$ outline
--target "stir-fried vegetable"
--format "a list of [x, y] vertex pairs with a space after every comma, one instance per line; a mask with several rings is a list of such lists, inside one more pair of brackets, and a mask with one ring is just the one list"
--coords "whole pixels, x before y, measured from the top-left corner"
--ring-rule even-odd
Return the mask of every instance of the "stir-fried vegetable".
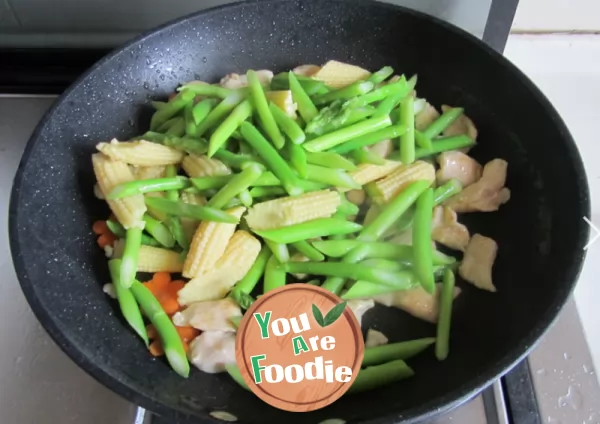
[[[112, 215], [94, 223], [93, 230], [109, 261], [111, 278], [122, 315], [155, 357], [165, 355], [172, 368], [186, 378], [190, 362], [206, 372], [225, 371], [242, 386], [247, 388], [235, 364], [235, 335], [243, 314], [259, 296], [292, 282], [319, 285], [346, 300], [358, 319], [377, 302], [396, 307], [438, 326], [436, 337], [390, 342], [395, 336], [378, 334], [377, 344], [366, 348], [362, 367], [349, 393], [373, 389], [413, 376], [414, 372], [405, 362], [435, 343], [435, 356], [441, 361], [449, 355], [452, 305], [460, 290], [454, 283], [455, 272], [480, 289], [495, 291], [491, 273], [498, 245], [490, 238], [469, 232], [458, 220], [457, 212], [494, 212], [511, 197], [505, 185], [507, 163], [499, 158], [484, 165], [466, 155], [476, 145], [477, 132], [462, 107], [441, 106], [441, 114], [425, 99], [416, 97], [417, 76], [394, 75], [395, 70], [387, 65], [372, 73], [357, 66], [331, 60], [321, 67], [312, 65], [274, 75], [268, 70], [249, 70], [244, 74], [230, 74], [217, 85], [194, 81], [180, 87], [168, 101], [152, 101], [155, 110], [147, 132], [128, 141], [100, 142], [91, 158], [97, 181], [94, 193], [109, 205]], [[462, 259], [441, 252], [437, 244], [466, 253]], [[223, 350], [209, 363], [201, 364], [216, 345]], [[157, 272], [145, 285], [137, 280], [146, 272]], [[183, 279], [171, 281], [171, 273], [181, 273]], [[470, 173], [455, 162], [469, 163]]]

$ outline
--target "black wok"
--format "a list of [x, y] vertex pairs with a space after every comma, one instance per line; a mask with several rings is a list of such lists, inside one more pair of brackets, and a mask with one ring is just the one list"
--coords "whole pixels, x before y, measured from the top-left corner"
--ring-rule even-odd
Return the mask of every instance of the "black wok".
[[[51, 336], [73, 360], [102, 383], [133, 402], [167, 417], [195, 422], [213, 422], [208, 412], [221, 408], [237, 416], [240, 423], [316, 423], [327, 418], [340, 418], [353, 423], [415, 422], [430, 417], [472, 397], [523, 358], [552, 323], [574, 287], [583, 261], [588, 228], [582, 218], [589, 215], [588, 185], [580, 157], [565, 124], [539, 90], [513, 65], [475, 38], [449, 24], [407, 9], [368, 1], [334, 1], [310, 0], [248, 2], [213, 9], [170, 23], [134, 41], [103, 59], [67, 90], [39, 124], [27, 146], [15, 179], [10, 208], [10, 241], [17, 274], [32, 309]], [[496, 239], [500, 247], [494, 277], [499, 292], [492, 294], [464, 285], [455, 309], [450, 357], [439, 363], [432, 354], [424, 354], [411, 361], [417, 377], [367, 394], [345, 397], [325, 409], [305, 414], [288, 413], [272, 408], [236, 385], [226, 374], [208, 375], [196, 370], [188, 380], [180, 378], [161, 360], [152, 359], [143, 345], [126, 326], [101, 286], [109, 280], [105, 257], [97, 247], [90, 229], [92, 221], [108, 216], [104, 204], [93, 196], [94, 177], [90, 157], [96, 142], [131, 137], [146, 130], [150, 99], [164, 97], [180, 83], [194, 79], [213, 81], [230, 72], [243, 72], [249, 68], [282, 71], [304, 63], [323, 63], [329, 59], [348, 61], [373, 70], [388, 64], [404, 74], [419, 74], [419, 95], [439, 107], [442, 103], [463, 106], [480, 130], [479, 144], [471, 153], [482, 162], [498, 157], [509, 161], [508, 184], [513, 198], [496, 213], [466, 215], [470, 229]], [[434, 335], [434, 327], [395, 309], [379, 307], [366, 315], [366, 327], [375, 326], [394, 341]]]

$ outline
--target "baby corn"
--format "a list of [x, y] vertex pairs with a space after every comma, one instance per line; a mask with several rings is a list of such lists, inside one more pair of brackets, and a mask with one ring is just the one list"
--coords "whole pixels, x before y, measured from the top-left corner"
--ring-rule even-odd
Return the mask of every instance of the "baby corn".
[[[129, 182], [135, 179], [129, 168], [125, 162], [114, 160], [102, 153], [97, 153], [92, 155], [92, 163], [98, 186], [104, 197], [108, 193], [119, 184]], [[139, 195], [129, 196], [121, 199], [107, 200], [109, 207], [123, 227], [127, 229], [132, 228], [144, 228], [144, 222], [142, 218], [147, 209], [144, 200], [143, 195]]]
[[[201, 275], [205, 273], [214, 266], [217, 261], [223, 254], [236, 228], [236, 224], [221, 223], [210, 221], [203, 221], [198, 227], [192, 239], [191, 245], [184, 264], [182, 273], [185, 278], [193, 278]], [[226, 211], [231, 215], [240, 218], [246, 209], [243, 207], [237, 207]]]
[[150, 273], [161, 272], [167, 272], [172, 273], [181, 272], [183, 267], [183, 262], [180, 254], [174, 251], [161, 248], [144, 245], [140, 246], [137, 268], [137, 272], [146, 272]]
[[322, 81], [327, 85], [333, 88], [342, 88], [360, 80], [368, 78], [371, 74], [369, 71], [354, 65], [348, 64], [333, 60], [326, 63], [317, 73], [313, 75], [314, 79]]
[[185, 172], [192, 178], [200, 177], [217, 176], [230, 175], [231, 171], [227, 166], [217, 159], [209, 158], [205, 156], [187, 155], [183, 160], [182, 166]]
[[132, 171], [134, 175], [136, 180], [143, 180], [161, 178], [165, 177], [166, 170], [165, 166], [147, 166], [142, 167], [133, 167]]
[[213, 269], [207, 273], [199, 277], [190, 280], [183, 289], [178, 292], [179, 300], [180, 305], [187, 305], [194, 302], [217, 300], [223, 298], [236, 283], [243, 278], [250, 269], [258, 256], [261, 249], [261, 242], [243, 229], [235, 232], [229, 241], [223, 254], [215, 264]]
[[109, 143], [103, 142], [96, 145], [96, 149], [113, 159], [122, 161], [128, 164], [140, 166], [160, 166], [176, 164], [182, 161], [184, 154], [176, 149], [159, 144], [142, 140], [130, 142], [118, 142], [115, 138]]
[[290, 196], [276, 199], [256, 204], [249, 210], [246, 217], [246, 221], [249, 227], [255, 230], [265, 230], [277, 228], [313, 220], [319, 218], [327, 218], [332, 216], [336, 211], [341, 202], [340, 196], [338, 192], [327, 190], [311, 192], [298, 196]]
[[381, 204], [386, 203], [395, 197], [410, 184], [418, 180], [425, 180], [431, 182], [435, 181], [435, 169], [433, 165], [423, 161], [417, 161], [409, 165], [403, 165], [396, 169], [390, 174], [384, 178], [373, 183], [372, 191], [376, 203]]
[[359, 165], [357, 169], [348, 173], [358, 184], [363, 185], [385, 177], [401, 166], [402, 166], [402, 162], [392, 161], [386, 161], [385, 165], [363, 164]]

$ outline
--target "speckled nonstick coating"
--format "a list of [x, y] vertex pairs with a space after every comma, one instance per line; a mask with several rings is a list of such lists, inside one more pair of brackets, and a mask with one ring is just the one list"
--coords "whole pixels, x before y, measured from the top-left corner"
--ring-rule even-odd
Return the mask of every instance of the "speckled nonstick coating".
[[[575, 285], [583, 260], [589, 229], [582, 219], [590, 210], [587, 181], [579, 154], [565, 125], [541, 92], [507, 60], [467, 33], [439, 20], [399, 7], [366, 1], [265, 1], [229, 5], [183, 18], [141, 37], [105, 58], [73, 85], [48, 112], [31, 137], [16, 176], [10, 206], [10, 238], [15, 267], [25, 295], [40, 321], [60, 347], [80, 366], [111, 389], [142, 406], [172, 419], [194, 422], [214, 422], [208, 413], [220, 408], [236, 415], [241, 423], [316, 423], [327, 418], [341, 418], [352, 423], [416, 422], [452, 407], [471, 397], [521, 360], [554, 320]], [[408, 75], [419, 73], [418, 94], [439, 107], [441, 103], [464, 106], [480, 130], [480, 145], [471, 152], [482, 162], [501, 156], [509, 162], [508, 184], [513, 198], [497, 213], [465, 215], [471, 230], [497, 239], [500, 247], [494, 274], [499, 293], [492, 294], [466, 286], [456, 304], [450, 357], [441, 364], [430, 351], [410, 361], [417, 377], [373, 392], [345, 397], [325, 409], [305, 414], [286, 413], [271, 407], [237, 386], [226, 374], [209, 375], [195, 370], [187, 381], [177, 376], [162, 359], [153, 359], [133, 332], [126, 327], [113, 302], [101, 290], [108, 278], [106, 260], [89, 228], [94, 220], [107, 217], [107, 207], [92, 194], [94, 179], [90, 157], [96, 143], [116, 137], [123, 140], [147, 128], [150, 99], [167, 96], [178, 84], [193, 79], [213, 81], [230, 72], [264, 68], [281, 71], [303, 63], [322, 63], [328, 59], [345, 60], [374, 70], [386, 64]], [[368, 313], [365, 322], [384, 332], [393, 341], [435, 335], [435, 327], [417, 320], [398, 310], [380, 307]]]

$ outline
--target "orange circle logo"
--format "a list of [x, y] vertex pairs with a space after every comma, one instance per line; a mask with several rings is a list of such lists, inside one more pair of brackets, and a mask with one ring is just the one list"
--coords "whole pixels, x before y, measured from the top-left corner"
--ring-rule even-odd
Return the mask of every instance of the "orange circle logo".
[[236, 342], [236, 359], [242, 375], [251, 390], [266, 403], [283, 410], [295, 412], [307, 412], [322, 408], [334, 402], [348, 390], [359, 372], [364, 354], [364, 344], [360, 326], [352, 311], [339, 297], [320, 287], [306, 284], [293, 284], [273, 290], [257, 299], [246, 313], [239, 326]]

